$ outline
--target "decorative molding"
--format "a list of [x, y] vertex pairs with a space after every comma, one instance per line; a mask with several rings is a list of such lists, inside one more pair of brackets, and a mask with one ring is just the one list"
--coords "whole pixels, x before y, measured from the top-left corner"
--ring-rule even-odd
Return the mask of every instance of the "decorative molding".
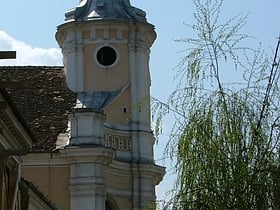
[[107, 147], [115, 149], [121, 151], [130, 151], [131, 149], [131, 140], [130, 136], [126, 135], [120, 135], [114, 134], [110, 132], [105, 132], [104, 136], [105, 142], [105, 147]]
[[70, 146], [63, 149], [65, 150], [60, 150], [60, 152], [61, 156], [67, 159], [68, 163], [72, 164], [75, 163], [86, 163], [91, 162], [98, 163], [106, 165], [112, 162], [115, 157], [115, 151], [110, 148], [85, 146], [84, 147]]
[[50, 167], [48, 166], [55, 167], [68, 167], [69, 165], [68, 161], [63, 157], [61, 155], [58, 151], [56, 151], [52, 153], [30, 153], [25, 156], [22, 157], [23, 163], [22, 161], [22, 166], [25, 168], [29, 167], [33, 168], [38, 167]]
[[15, 146], [16, 144], [16, 148], [21, 148], [23, 152], [23, 150], [27, 151], [30, 149], [31, 145], [31, 139], [30, 142], [24, 137], [19, 129], [21, 129], [15, 124], [17, 124], [7, 112], [8, 110], [5, 109], [0, 111], [0, 119], [1, 129], [5, 139], [6, 137], [4, 133], [5, 133], [5, 128], [7, 129], [9, 133], [13, 136], [14, 140], [13, 142], [9, 141], [9, 142], [14, 144]]

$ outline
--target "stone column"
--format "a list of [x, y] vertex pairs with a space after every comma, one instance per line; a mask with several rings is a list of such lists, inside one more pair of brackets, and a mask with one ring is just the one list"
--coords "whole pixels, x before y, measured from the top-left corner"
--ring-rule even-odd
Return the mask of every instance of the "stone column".
[[105, 210], [105, 199], [106, 195], [105, 191], [104, 174], [104, 167], [102, 164], [92, 163], [76, 163], [71, 165], [70, 189], [71, 197], [71, 209], [74, 210]]
[[70, 173], [69, 186], [71, 198], [71, 210], [105, 210], [106, 193], [105, 182], [105, 167], [113, 161], [115, 155], [115, 151], [113, 149], [101, 147], [75, 146], [70, 146], [65, 149], [60, 151], [62, 156], [66, 158], [70, 165]]
[[150, 113], [150, 83], [149, 60], [150, 46], [147, 42], [147, 33], [144, 32], [151, 29], [144, 26], [142, 28], [137, 25], [130, 25], [129, 55], [131, 88], [131, 100], [132, 112], [131, 117], [132, 121], [130, 127], [131, 125], [132, 143], [133, 147], [132, 150], [133, 162], [154, 162], [153, 151], [153, 146], [154, 142], [153, 135], [151, 130]]
[[110, 162], [111, 162], [114, 156], [114, 151], [111, 149], [105, 148], [104, 133], [103, 125], [105, 116], [102, 112], [95, 111], [92, 109], [82, 108], [78, 108], [73, 110], [70, 117], [71, 131], [70, 146], [60, 153], [70, 161], [70, 176], [69, 185], [71, 196], [71, 210], [105, 210], [105, 200], [106, 196], [105, 183], [105, 166]]

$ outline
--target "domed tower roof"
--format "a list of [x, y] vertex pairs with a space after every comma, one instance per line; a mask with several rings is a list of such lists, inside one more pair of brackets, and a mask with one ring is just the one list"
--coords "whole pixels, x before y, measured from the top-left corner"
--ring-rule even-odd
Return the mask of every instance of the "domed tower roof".
[[70, 10], [65, 13], [65, 21], [85, 20], [100, 19], [130, 19], [135, 20], [146, 21], [146, 14], [143, 10], [136, 8], [132, 6], [131, 5], [129, 0], [80, 0], [80, 4], [76, 7]]

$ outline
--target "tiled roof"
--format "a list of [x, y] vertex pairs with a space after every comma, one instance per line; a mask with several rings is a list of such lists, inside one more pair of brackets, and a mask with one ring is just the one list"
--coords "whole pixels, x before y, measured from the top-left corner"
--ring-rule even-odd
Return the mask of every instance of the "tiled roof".
[[0, 87], [4, 87], [10, 95], [12, 100], [34, 135], [35, 139], [31, 152], [47, 152], [52, 151], [55, 147], [56, 140], [59, 133], [65, 133], [68, 127], [68, 115], [73, 107], [75, 106], [76, 99], [76, 95], [67, 88], [63, 71], [63, 67], [53, 67], [17, 66], [12, 66], [8, 67], [0, 67]]

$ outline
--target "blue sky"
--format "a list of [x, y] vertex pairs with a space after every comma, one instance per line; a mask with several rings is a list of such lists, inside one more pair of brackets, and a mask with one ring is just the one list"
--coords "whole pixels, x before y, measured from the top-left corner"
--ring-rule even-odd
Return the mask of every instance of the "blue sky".
[[[56, 27], [63, 22], [65, 11], [78, 5], [79, 0], [10, 0], [1, 2], [0, 15], [0, 50], [18, 50], [18, 60], [16, 65], [57, 65], [61, 64], [60, 51], [54, 37], [56, 31]], [[191, 0], [175, 0], [171, 1], [163, 0], [131, 0], [131, 4], [146, 11], [149, 22], [155, 25], [157, 35], [157, 39], [152, 48], [150, 66], [152, 77], [152, 95], [163, 100], [167, 98], [168, 94], [174, 86], [173, 76], [174, 74], [174, 68], [184, 54], [179, 52], [187, 47], [181, 43], [174, 42], [174, 39], [178, 39], [193, 35], [192, 31], [183, 24], [184, 22], [193, 25], [193, 20], [194, 7]], [[227, 19], [239, 13], [248, 14], [247, 25], [244, 27], [243, 32], [256, 37], [269, 52], [275, 45], [280, 32], [280, 0], [224, 0], [221, 17]], [[170, 185], [170, 179], [165, 179], [158, 191], [159, 197], [163, 199], [163, 194]], [[162, 149], [167, 136], [162, 136], [162, 143], [156, 147], [156, 158], [161, 159]], [[11, 64], [0, 60], [0, 65], [6, 65]], [[166, 122], [166, 127], [170, 126], [171, 122]]]
[[[183, 22], [193, 24], [193, 17], [194, 7], [191, 0], [178, 0], [174, 1], [158, 0], [131, 0], [131, 4], [145, 10], [147, 14], [148, 21], [155, 25], [158, 36], [156, 41], [153, 46], [151, 56], [151, 68], [153, 83], [152, 89], [153, 94], [161, 98], [166, 98], [166, 94], [161, 94], [169, 91], [172, 86], [172, 70], [183, 55], [180, 51], [187, 47], [181, 43], [177, 43], [172, 40], [192, 35], [191, 30], [184, 26]], [[34, 54], [42, 49], [54, 48], [58, 48], [57, 44], [54, 37], [56, 31], [56, 27], [63, 22], [65, 11], [77, 5], [80, 0], [29, 0], [25, 1], [17, 0], [1, 1], [0, 16], [0, 31], [5, 31], [8, 35], [17, 40], [25, 43], [33, 49], [37, 49]], [[257, 37], [266, 47], [275, 45], [278, 36], [280, 32], [279, 14], [280, 0], [224, 0], [223, 10], [221, 16], [227, 18], [229, 18], [241, 12], [249, 15], [247, 20], [248, 22], [244, 28], [244, 32]], [[8, 50], [12, 47], [5, 45], [2, 40], [0, 43], [0, 50]], [[163, 81], [166, 79], [164, 92], [162, 88], [157, 88]], [[55, 64], [61, 61], [55, 60]], [[41, 62], [48, 62], [46, 59]], [[52, 56], [56, 56], [55, 51]]]

